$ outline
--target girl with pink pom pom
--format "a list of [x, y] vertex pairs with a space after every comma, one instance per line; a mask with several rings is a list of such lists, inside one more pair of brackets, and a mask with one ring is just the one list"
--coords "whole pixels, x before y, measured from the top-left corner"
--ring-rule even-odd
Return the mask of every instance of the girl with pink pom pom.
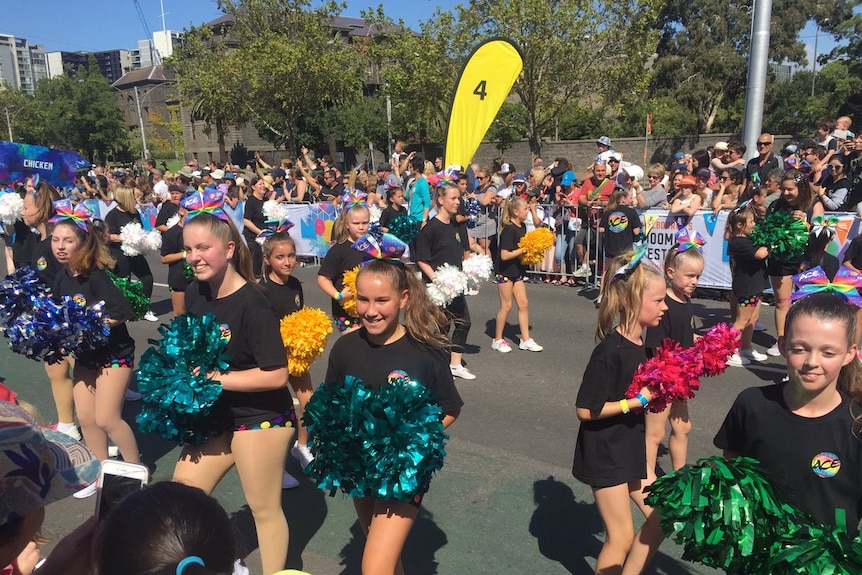
[[[644, 252], [637, 254], [629, 252], [615, 257], [609, 264], [604, 280], [604, 295], [600, 305], [596, 335], [600, 342], [594, 350], [586, 367], [576, 401], [576, 411], [580, 424], [574, 456], [573, 476], [592, 488], [598, 510], [607, 531], [606, 540], [596, 560], [596, 573], [633, 575], [640, 573], [662, 540], [658, 517], [644, 501], [643, 489], [647, 479], [644, 411], [651, 398], [648, 388], [643, 388], [636, 398], [626, 399], [625, 395], [640, 364], [647, 359], [642, 335], [644, 328], [657, 326], [667, 309], [665, 277], [653, 267], [638, 264]], [[635, 503], [647, 519], [639, 534], [635, 536], [629, 500]]]

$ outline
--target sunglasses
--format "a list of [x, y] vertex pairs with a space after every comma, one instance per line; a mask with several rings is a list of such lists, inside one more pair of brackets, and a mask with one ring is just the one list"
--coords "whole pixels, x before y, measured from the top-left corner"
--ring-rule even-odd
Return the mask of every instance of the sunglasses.
[[761, 142], [759, 141], [756, 143], [757, 147], [764, 147], [768, 146], [772, 144], [772, 142]]
[[837, 164], [830, 164], [829, 167], [831, 170], [836, 171], [842, 168], [844, 166]]

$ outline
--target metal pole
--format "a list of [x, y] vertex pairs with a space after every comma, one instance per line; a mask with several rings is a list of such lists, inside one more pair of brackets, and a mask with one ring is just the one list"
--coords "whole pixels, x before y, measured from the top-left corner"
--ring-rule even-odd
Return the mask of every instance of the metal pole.
[[763, 107], [766, 87], [771, 12], [772, 0], [754, 0], [753, 18], [751, 38], [751, 50], [747, 81], [743, 141], [747, 149], [746, 158], [749, 159], [758, 155], [756, 147], [756, 142], [762, 130]]
[[14, 142], [13, 137], [8, 107], [4, 107], [5, 112], [7, 125], [9, 137], [9, 142]]
[[143, 159], [146, 159], [149, 155], [147, 147], [144, 124], [141, 111], [139, 95], [137, 86], [135, 86], [134, 89], [135, 98], [140, 127], [143, 149]]
[[387, 131], [387, 163], [392, 155], [392, 142], [391, 123], [392, 119], [391, 100], [389, 94], [387, 94], [386, 97]]
[[813, 97], [815, 93], [816, 71], [818, 50], [819, 30], [819, 22], [816, 26], [815, 39], [814, 50], [814, 54], [812, 60], [812, 72], [811, 93], [811, 97]]

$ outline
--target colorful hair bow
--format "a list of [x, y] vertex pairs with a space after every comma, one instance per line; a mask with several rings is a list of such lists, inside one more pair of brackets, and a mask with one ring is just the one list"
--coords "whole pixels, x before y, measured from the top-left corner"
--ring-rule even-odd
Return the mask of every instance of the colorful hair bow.
[[51, 223], [56, 223], [62, 220], [72, 220], [82, 231], [89, 232], [87, 222], [93, 217], [93, 213], [82, 203], [73, 206], [71, 200], [67, 199], [62, 199], [52, 203], [56, 214], [48, 220]]
[[215, 188], [207, 188], [202, 192], [195, 192], [181, 200], [181, 204], [188, 212], [185, 221], [186, 223], [195, 217], [204, 213], [207, 213], [220, 219], [226, 222], [230, 221], [229, 217], [223, 209], [224, 193]]
[[835, 234], [835, 229], [840, 222], [840, 219], [834, 215], [829, 215], [821, 214], [814, 217], [811, 222], [811, 231], [815, 236], [819, 237], [821, 233], [826, 233], [831, 236]]
[[790, 297], [791, 302], [816, 293], [828, 292], [836, 294], [846, 302], [862, 308], [862, 298], [859, 294], [859, 290], [862, 286], [862, 275], [842, 265], [831, 283], [824, 270], [819, 266], [793, 276], [792, 280], [798, 289]]
[[352, 188], [345, 191], [341, 197], [342, 207], [343, 211], [346, 211], [356, 206], [366, 206], [367, 193], [363, 191]]
[[751, 204], [752, 201], [753, 200], [749, 199], [737, 205], [737, 207], [732, 212], [736, 213], [740, 212], [745, 209]]
[[278, 233], [286, 233], [295, 225], [289, 220], [285, 219], [283, 220], [266, 220], [260, 233], [256, 236], [256, 240], [263, 241], [272, 236]]
[[370, 258], [368, 261], [379, 260], [389, 261], [391, 263], [401, 263], [400, 258], [408, 247], [405, 243], [395, 236], [387, 233], [382, 233], [379, 237], [369, 232], [353, 243], [352, 248], [357, 250], [363, 253]]
[[632, 259], [625, 265], [618, 268], [611, 279], [611, 282], [627, 279], [640, 263], [647, 251], [648, 243], [644, 242], [643, 243], [635, 247]]
[[453, 173], [446, 171], [441, 171], [436, 174], [436, 187], [451, 187], [456, 185], [456, 179]]
[[686, 228], [682, 228], [676, 233], [677, 252], [681, 253], [691, 249], [696, 249], [700, 252], [707, 241], [695, 230], [690, 231]]

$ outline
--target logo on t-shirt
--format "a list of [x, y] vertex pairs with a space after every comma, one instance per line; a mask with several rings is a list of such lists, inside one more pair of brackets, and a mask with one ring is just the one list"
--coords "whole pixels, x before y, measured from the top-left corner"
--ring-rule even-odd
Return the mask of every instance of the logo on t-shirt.
[[71, 297], [72, 301], [78, 305], [82, 306], [86, 306], [87, 302], [86, 299], [83, 294], [76, 294]]
[[219, 324], [220, 334], [220, 339], [225, 342], [229, 342], [231, 338], [231, 331], [228, 324]]
[[387, 377], [387, 381], [390, 385], [395, 383], [406, 382], [410, 381], [409, 375], [405, 371], [401, 370], [393, 370]]
[[620, 233], [626, 230], [629, 225], [628, 216], [623, 212], [615, 212], [610, 213], [608, 220], [608, 230], [613, 233]]
[[841, 466], [841, 461], [839, 457], [833, 453], [827, 452], [822, 452], [813, 457], [812, 462], [811, 461], [812, 470], [818, 477], [825, 478], [831, 478], [839, 473]]
[[301, 305], [301, 299], [298, 293], [295, 296], [295, 305], [298, 309]]
[[46, 269], [47, 267], [47, 259], [43, 256], [41, 256], [37, 259], [36, 264], [37, 270], [42, 271]]

